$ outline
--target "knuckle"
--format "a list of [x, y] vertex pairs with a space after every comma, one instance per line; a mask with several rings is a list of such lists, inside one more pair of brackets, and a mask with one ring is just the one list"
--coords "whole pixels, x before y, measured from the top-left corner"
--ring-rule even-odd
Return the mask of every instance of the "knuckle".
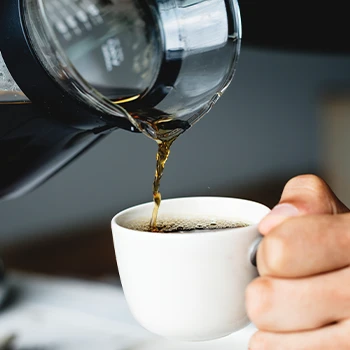
[[342, 344], [340, 345], [343, 345], [345, 350], [350, 350], [350, 319], [349, 319], [343, 322], [343, 329], [341, 340]]
[[300, 175], [293, 178], [288, 181], [286, 186], [307, 188], [317, 193], [323, 193], [328, 190], [328, 186], [324, 180], [317, 176], [312, 174], [303, 174], [305, 175]]
[[334, 327], [335, 333], [334, 331], [335, 335], [333, 338], [333, 345], [335, 349], [344, 350], [350, 350], [350, 320], [345, 320], [331, 326], [332, 327]]
[[328, 299], [335, 304], [336, 303], [343, 306], [343, 312], [350, 310], [350, 297], [349, 288], [348, 288], [331, 287], [328, 294]]
[[287, 235], [282, 234], [276, 235], [277, 234], [272, 234], [265, 237], [261, 244], [261, 248], [258, 252], [258, 266], [259, 272], [261, 276], [271, 275], [276, 277], [283, 274], [288, 263], [290, 246], [288, 243], [288, 239]]
[[252, 335], [252, 336], [249, 343], [249, 349], [269, 350], [273, 350], [272, 349], [268, 343], [268, 340], [264, 332], [258, 331]]
[[249, 284], [246, 290], [246, 309], [249, 319], [259, 328], [263, 328], [265, 319], [271, 311], [272, 308], [273, 292], [274, 287], [271, 278], [265, 277], [259, 277]]
[[[330, 286], [326, 289], [328, 289], [328, 295], [326, 295], [324, 299], [331, 305], [336, 305], [338, 310], [337, 313], [338, 318], [345, 318], [350, 316], [350, 285], [346, 283], [341, 286], [337, 283], [330, 283]], [[350, 267], [344, 269], [339, 272], [338, 281], [350, 281]], [[349, 339], [350, 341], [350, 323], [347, 324], [349, 335]]]
[[[304, 192], [305, 191], [310, 193], [316, 202], [322, 203], [322, 212], [327, 213], [336, 213], [338, 210], [338, 201], [334, 194], [326, 182], [321, 178], [315, 175], [311, 174], [306, 174], [297, 176], [289, 180], [286, 185], [287, 189], [298, 192], [301, 188]], [[306, 208], [303, 209], [307, 212], [311, 211], [312, 213], [313, 208], [305, 204]]]
[[338, 234], [333, 235], [333, 240], [337, 240], [338, 246], [341, 248], [345, 248], [341, 251], [344, 251], [346, 255], [346, 261], [350, 261], [349, 257], [348, 252], [350, 249], [350, 213], [346, 214], [344, 214], [341, 219], [343, 220], [341, 221], [340, 222], [339, 218], [334, 217], [334, 219], [329, 221], [329, 230], [333, 232], [336, 232]]
[[[341, 288], [337, 283], [333, 283], [327, 288], [328, 290], [328, 295], [326, 295], [326, 299], [328, 299], [330, 303], [335, 304], [342, 305], [343, 312], [347, 314], [350, 312], [350, 285], [348, 284], [344, 284]], [[346, 267], [348, 268], [343, 269], [337, 272], [339, 273], [338, 278], [339, 281], [343, 280], [346, 281], [350, 280], [350, 267]]]

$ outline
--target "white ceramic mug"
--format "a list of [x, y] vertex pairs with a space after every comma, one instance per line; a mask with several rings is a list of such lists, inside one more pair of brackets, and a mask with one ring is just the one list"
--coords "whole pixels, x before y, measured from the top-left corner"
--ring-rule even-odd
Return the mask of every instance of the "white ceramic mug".
[[153, 208], [153, 203], [142, 204], [125, 210], [116, 215], [112, 221], [112, 230], [117, 261], [123, 290], [131, 312], [139, 323], [151, 332], [167, 338], [190, 341], [199, 341], [216, 339], [230, 334], [250, 324], [245, 309], [245, 288], [258, 274], [256, 267], [252, 264], [260, 238], [257, 226], [261, 219], [271, 210], [262, 204], [242, 199], [219, 197], [189, 197], [163, 200], [160, 207], [159, 218], [201, 218], [244, 222], [251, 225], [246, 227], [190, 233], [177, 233], [165, 234], [130, 230], [127, 225], [136, 220], [150, 219]]

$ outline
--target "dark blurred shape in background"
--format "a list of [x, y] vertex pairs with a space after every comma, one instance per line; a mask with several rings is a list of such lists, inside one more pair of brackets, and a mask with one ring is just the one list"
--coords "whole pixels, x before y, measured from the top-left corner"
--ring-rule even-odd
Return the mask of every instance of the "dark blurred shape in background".
[[304, 2], [284, 1], [280, 1], [242, 0], [239, 1], [241, 13], [243, 32], [243, 37], [245, 45], [260, 49], [274, 49], [286, 51], [303, 51], [307, 53], [318, 53], [322, 54], [329, 53], [347, 54], [350, 53], [350, 46], [348, 43], [348, 16], [347, 1], [337, 0], [330, 2], [302, 1]]

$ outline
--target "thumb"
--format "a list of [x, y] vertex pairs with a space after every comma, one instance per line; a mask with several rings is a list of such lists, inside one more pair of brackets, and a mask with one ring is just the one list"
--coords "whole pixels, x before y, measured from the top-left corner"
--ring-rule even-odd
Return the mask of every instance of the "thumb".
[[289, 180], [285, 186], [279, 203], [272, 210], [260, 223], [259, 228], [260, 232], [264, 235], [266, 234], [289, 217], [310, 214], [337, 214], [349, 212], [349, 210], [336, 196], [324, 180], [314, 175], [300, 175]]

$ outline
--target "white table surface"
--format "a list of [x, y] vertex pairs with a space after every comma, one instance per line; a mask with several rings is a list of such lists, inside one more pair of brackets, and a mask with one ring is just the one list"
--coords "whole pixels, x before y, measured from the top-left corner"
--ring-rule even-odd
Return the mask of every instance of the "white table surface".
[[81, 350], [206, 350], [247, 350], [250, 336], [255, 332], [255, 328], [251, 325], [239, 332], [218, 340], [197, 343], [169, 341], [152, 334], [139, 326], [130, 313], [121, 288], [111, 284], [64, 278], [56, 278], [38, 275], [32, 275], [15, 272], [9, 272], [9, 282], [15, 292], [14, 302], [0, 312], [0, 340], [13, 333], [16, 337], [11, 349], [20, 350]]

